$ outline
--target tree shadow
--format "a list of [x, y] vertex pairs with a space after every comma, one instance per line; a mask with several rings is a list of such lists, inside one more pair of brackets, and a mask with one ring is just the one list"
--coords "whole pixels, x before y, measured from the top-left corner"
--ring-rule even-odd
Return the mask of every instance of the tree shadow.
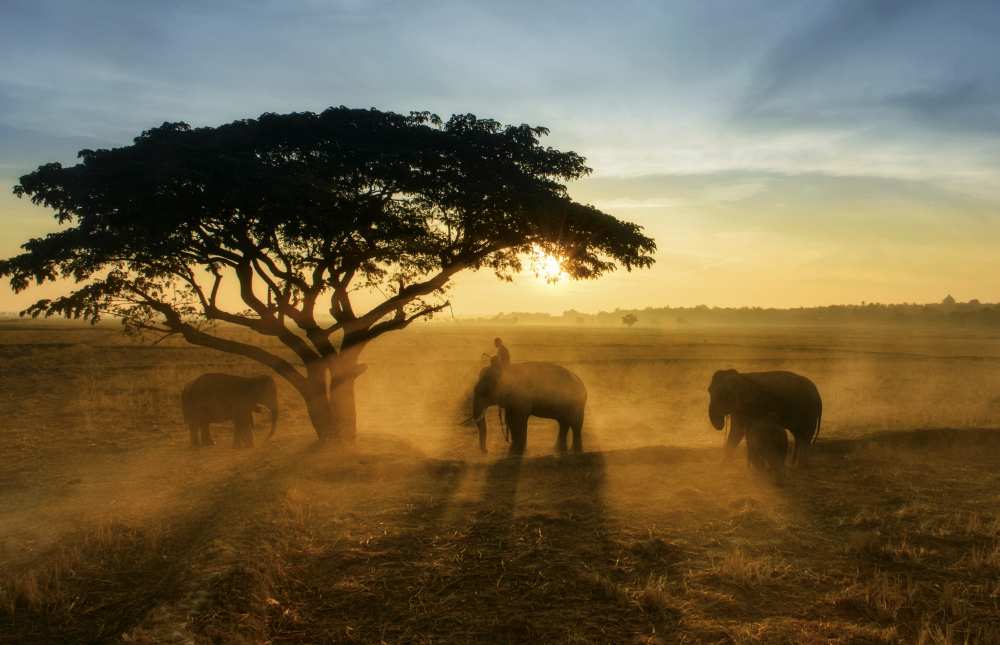
[[[631, 588], [636, 583], [620, 564], [623, 549], [612, 537], [614, 531], [605, 506], [606, 471], [603, 453], [588, 453], [563, 457], [505, 458], [488, 464], [466, 467], [457, 477], [440, 472], [423, 493], [430, 496], [406, 512], [382, 521], [399, 530], [373, 540], [332, 546], [317, 557], [303, 558], [291, 569], [298, 588], [286, 590], [301, 619], [295, 628], [297, 637], [320, 641], [355, 640], [361, 642], [432, 642], [619, 642], [650, 632], [651, 617], [635, 601]], [[478, 499], [455, 495], [465, 477], [469, 485], [482, 483]], [[292, 635], [292, 626], [267, 633], [275, 641]]]
[[[983, 611], [989, 591], [976, 584], [982, 572], [970, 571], [966, 560], [976, 548], [987, 550], [994, 544], [994, 538], [948, 522], [982, 513], [981, 501], [992, 497], [991, 485], [980, 476], [993, 471], [1000, 444], [996, 431], [971, 429], [943, 429], [876, 433], [862, 438], [833, 440], [817, 443], [808, 470], [797, 474], [782, 491], [799, 523], [794, 532], [799, 540], [808, 540], [809, 560], [821, 559], [827, 565], [821, 576], [816, 576], [811, 584], [826, 588], [835, 600], [831, 612], [845, 619], [898, 630], [902, 639], [916, 641], [923, 621], [933, 624], [947, 616], [955, 626], [955, 637], [976, 639], [976, 630], [995, 625], [991, 613]], [[891, 613], [879, 608], [877, 593], [904, 598]], [[957, 599], [950, 607], [943, 609], [937, 589], [950, 589]]]
[[[91, 527], [67, 535], [37, 557], [12, 570], [0, 586], [6, 596], [0, 606], [0, 640], [20, 643], [99, 642], [117, 638], [143, 622], [155, 608], [180, 600], [193, 589], [192, 567], [211, 552], [222, 530], [238, 530], [245, 520], [247, 509], [264, 503], [275, 494], [273, 482], [295, 471], [302, 459], [312, 452], [308, 445], [280, 455], [260, 453], [221, 477], [196, 482], [205, 487], [190, 493], [197, 502], [138, 525], [120, 522]], [[254, 469], [254, 478], [246, 477], [249, 469]]]

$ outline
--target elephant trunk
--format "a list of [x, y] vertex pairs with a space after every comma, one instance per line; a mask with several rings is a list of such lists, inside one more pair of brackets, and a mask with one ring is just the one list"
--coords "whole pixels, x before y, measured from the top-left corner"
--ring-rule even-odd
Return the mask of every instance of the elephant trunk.
[[486, 442], [486, 435], [487, 427], [485, 417], [486, 405], [478, 395], [474, 397], [473, 406], [473, 418], [478, 429], [479, 441], [481, 452], [487, 453]]
[[714, 428], [721, 431], [725, 426], [725, 419], [726, 413], [722, 410], [720, 405], [716, 402], [712, 401], [709, 406], [709, 418]]

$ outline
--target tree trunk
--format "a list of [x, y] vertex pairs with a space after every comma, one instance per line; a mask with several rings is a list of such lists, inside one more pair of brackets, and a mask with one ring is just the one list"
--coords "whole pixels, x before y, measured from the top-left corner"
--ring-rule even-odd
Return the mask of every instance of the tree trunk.
[[357, 416], [354, 381], [366, 369], [365, 365], [357, 363], [358, 352], [354, 351], [335, 356], [327, 363], [318, 361], [306, 366], [308, 376], [307, 385], [299, 391], [305, 402], [310, 420], [321, 442], [341, 441], [353, 442], [356, 436]]
[[356, 439], [357, 425], [357, 412], [355, 396], [355, 381], [365, 370], [368, 366], [357, 363], [362, 346], [355, 346], [345, 350], [332, 361], [330, 368], [329, 398], [335, 426], [339, 437], [346, 442], [352, 442]]
[[305, 402], [309, 418], [321, 442], [331, 441], [337, 438], [337, 428], [326, 388], [325, 378], [315, 379], [311, 373], [308, 391], [301, 393]]
[[335, 428], [340, 439], [344, 441], [353, 443], [356, 437], [357, 427], [357, 415], [354, 384], [354, 377], [332, 383], [330, 390], [330, 404]]

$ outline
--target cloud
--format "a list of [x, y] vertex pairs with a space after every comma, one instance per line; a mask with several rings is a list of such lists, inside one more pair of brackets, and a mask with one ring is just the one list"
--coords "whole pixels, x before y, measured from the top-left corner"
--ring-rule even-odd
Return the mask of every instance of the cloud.
[[93, 138], [58, 135], [29, 129], [16, 128], [0, 123], [0, 181], [15, 179], [46, 162], [59, 161], [65, 164], [72, 164], [76, 162], [77, 152], [82, 149], [100, 147], [102, 142]]
[[990, 83], [980, 80], [965, 80], [938, 87], [929, 87], [916, 89], [889, 97], [885, 104], [911, 116], [915, 121], [935, 128], [975, 134], [991, 133], [1000, 135], [1000, 83]]
[[1000, 235], [1000, 195], [987, 198], [928, 181], [858, 175], [842, 175], [812, 172], [786, 173], [750, 169], [698, 174], [656, 174], [625, 178], [595, 177], [578, 182], [571, 190], [574, 197], [605, 206], [613, 214], [615, 202], [627, 195], [633, 203], [670, 204], [669, 210], [631, 213], [627, 216], [654, 230], [677, 218], [694, 219], [707, 229], [722, 234], [747, 232], [770, 233], [827, 243], [864, 240], [897, 244], [970, 243]]
[[868, 43], [884, 34], [906, 15], [919, 9], [927, 0], [842, 0], [829, 4], [827, 9], [802, 29], [796, 30], [777, 44], [767, 56], [754, 78], [749, 92], [743, 102], [743, 108], [752, 111], [767, 105], [804, 81], [824, 72], [856, 52]]
[[[867, 148], [905, 148], [900, 157], [933, 148], [938, 155], [943, 147], [982, 143], [971, 139], [997, 139], [1000, 134], [1000, 78], [993, 65], [999, 51], [994, 33], [1000, 26], [1000, 8], [994, 3], [978, 0], [957, 3], [937, 3], [926, 0], [850, 0], [829, 3], [821, 12], [804, 13], [770, 49], [749, 78], [748, 88], [734, 105], [731, 122], [742, 132], [775, 133], [833, 133], [848, 137], [863, 137]], [[943, 165], [955, 165], [952, 159]]]
[[861, 98], [844, 98], [832, 93], [829, 99], [818, 105], [803, 100], [782, 102], [741, 113], [738, 120], [742, 127], [778, 131], [852, 134], [865, 132], [870, 146], [875, 139], [881, 139], [909, 137], [913, 143], [925, 143], [928, 138], [944, 135], [949, 137], [976, 138], [1000, 136], [1000, 81], [977, 79], [920, 84], [912, 89]]
[[630, 0], [614, 6], [598, 3], [423, 3], [306, 0], [198, 3], [193, 0], [136, 7], [113, 1], [10, 0], [0, 32], [0, 124], [39, 136], [37, 150], [17, 142], [16, 149], [27, 154], [21, 173], [43, 161], [66, 158], [53, 137], [95, 137], [76, 148], [126, 144], [143, 130], [169, 119], [210, 126], [268, 111], [320, 110], [332, 104], [400, 110], [429, 109], [444, 115], [466, 111], [507, 121], [551, 126], [549, 145], [577, 150], [589, 158], [597, 173], [701, 172], [743, 168], [913, 176], [997, 174], [1000, 149], [993, 98], [1000, 90], [995, 70], [1000, 8], [990, 2], [934, 3], [923, 0], [831, 0], [746, 3], [717, 0], [680, 0], [667, 4]]

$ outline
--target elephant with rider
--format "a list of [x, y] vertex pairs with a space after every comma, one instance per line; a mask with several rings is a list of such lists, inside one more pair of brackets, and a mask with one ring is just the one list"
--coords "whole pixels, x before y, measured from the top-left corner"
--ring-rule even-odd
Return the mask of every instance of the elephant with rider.
[[200, 376], [184, 387], [181, 397], [184, 420], [190, 431], [191, 443], [193, 447], [214, 445], [209, 427], [211, 423], [232, 421], [234, 428], [234, 447], [251, 447], [253, 443], [253, 413], [255, 409], [265, 408], [270, 411], [271, 426], [269, 438], [274, 435], [278, 414], [277, 393], [274, 379], [267, 375], [248, 377], [219, 373], [208, 373]]
[[727, 454], [731, 454], [747, 432], [748, 425], [767, 418], [790, 432], [794, 438], [793, 462], [805, 464], [809, 448], [818, 437], [822, 413], [822, 400], [815, 384], [806, 377], [787, 371], [742, 372], [732, 369], [715, 371], [708, 390], [710, 395], [709, 416], [712, 425], [718, 430], [725, 428], [725, 417], [730, 416], [730, 431], [727, 441]]
[[510, 455], [524, 454], [527, 438], [527, 423], [530, 416], [557, 420], [559, 427], [556, 449], [559, 453], [566, 453], [568, 433], [573, 430], [573, 452], [582, 452], [582, 430], [587, 394], [586, 388], [579, 377], [562, 366], [545, 362], [523, 362], [502, 366], [495, 364], [482, 368], [474, 388], [472, 418], [478, 427], [480, 449], [486, 453], [486, 410], [495, 404], [501, 409], [510, 432]]

